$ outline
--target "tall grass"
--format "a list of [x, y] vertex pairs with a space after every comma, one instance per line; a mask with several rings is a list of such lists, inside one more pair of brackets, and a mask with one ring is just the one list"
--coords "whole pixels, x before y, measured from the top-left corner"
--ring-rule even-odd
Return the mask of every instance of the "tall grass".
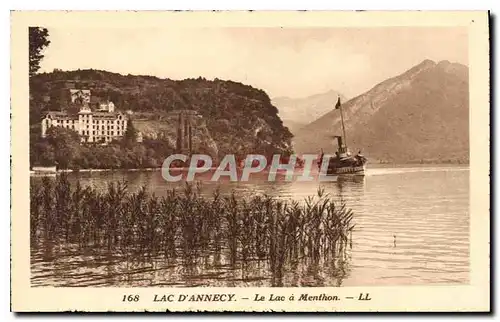
[[348, 237], [353, 228], [352, 222], [353, 212], [343, 204], [338, 205], [320, 189], [316, 195], [305, 199], [303, 203], [279, 200], [268, 196], [256, 196], [249, 198], [239, 198], [234, 194], [222, 197], [217, 190], [210, 199], [200, 195], [200, 186], [187, 185], [181, 193], [175, 190], [169, 191], [165, 197], [158, 197], [143, 188], [136, 192], [128, 192], [126, 182], [109, 183], [107, 191], [101, 192], [91, 187], [84, 188], [78, 183], [72, 187], [63, 173], [55, 180], [46, 177], [40, 182], [31, 182], [31, 238], [33, 243], [41, 241], [65, 242], [77, 245], [83, 249], [104, 250], [125, 256], [163, 256], [167, 258], [181, 258], [189, 261], [208, 252], [227, 252], [232, 264], [255, 259], [267, 260], [274, 277], [281, 278], [285, 264], [300, 261], [318, 262], [322, 259], [334, 258], [343, 252], [349, 241]]

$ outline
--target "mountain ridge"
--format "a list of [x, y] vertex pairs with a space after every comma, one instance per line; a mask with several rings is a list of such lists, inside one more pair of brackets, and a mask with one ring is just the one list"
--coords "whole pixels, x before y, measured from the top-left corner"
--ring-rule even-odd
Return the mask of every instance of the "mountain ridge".
[[[468, 66], [446, 61], [435, 62], [430, 60], [426, 60], [399, 75], [388, 79], [376, 85], [366, 92], [343, 103], [343, 107], [348, 145], [355, 149], [363, 149], [374, 161], [385, 162], [468, 162]], [[340, 135], [340, 116], [337, 110], [332, 110], [299, 130], [293, 140], [294, 149], [299, 153], [317, 153], [321, 148], [334, 149], [333, 135]], [[444, 133], [448, 138], [442, 138]]]

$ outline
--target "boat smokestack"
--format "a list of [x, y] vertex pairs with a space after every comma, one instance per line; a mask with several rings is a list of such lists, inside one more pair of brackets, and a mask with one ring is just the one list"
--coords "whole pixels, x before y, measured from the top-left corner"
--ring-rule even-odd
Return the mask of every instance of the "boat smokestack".
[[343, 146], [342, 136], [336, 136], [338, 145], [338, 147], [340, 150]]

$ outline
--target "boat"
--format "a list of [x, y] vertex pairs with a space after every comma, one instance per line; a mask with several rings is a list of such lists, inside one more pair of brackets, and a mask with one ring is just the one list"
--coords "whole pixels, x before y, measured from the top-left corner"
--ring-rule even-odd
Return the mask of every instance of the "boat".
[[[333, 136], [337, 141], [337, 150], [334, 157], [329, 157], [327, 172], [326, 170], [327, 176], [331, 176], [335, 175], [340, 176], [352, 175], [357, 176], [364, 176], [366, 171], [366, 166], [368, 161], [360, 151], [354, 156], [351, 153], [347, 147], [343, 113], [341, 102], [339, 97], [335, 108], [340, 110], [342, 130], [342, 136]], [[320, 169], [325, 157], [323, 151], [321, 151], [321, 156], [318, 162], [318, 166]]]

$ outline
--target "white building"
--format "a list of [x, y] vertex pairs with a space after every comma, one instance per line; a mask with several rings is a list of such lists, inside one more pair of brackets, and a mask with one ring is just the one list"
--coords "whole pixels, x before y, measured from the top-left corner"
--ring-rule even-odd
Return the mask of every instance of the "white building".
[[114, 112], [115, 108], [114, 102], [108, 101], [104, 103], [101, 103], [100, 102], [98, 111], [101, 111]]
[[[115, 105], [111, 102], [101, 104], [99, 110], [95, 111], [91, 110], [88, 104], [90, 101], [90, 91], [82, 90], [71, 90], [72, 101], [78, 105], [82, 104], [78, 113], [72, 113], [56, 111], [51, 111], [46, 114], [41, 123], [41, 131], [42, 137], [46, 137], [46, 133], [49, 128], [54, 126], [71, 129], [77, 132], [80, 136], [82, 142], [90, 142], [107, 143], [116, 140], [121, 139], [125, 133], [127, 126], [127, 117], [125, 113], [115, 111]], [[106, 109], [101, 109], [101, 107], [106, 107]], [[76, 99], [73, 101], [73, 96]]]

